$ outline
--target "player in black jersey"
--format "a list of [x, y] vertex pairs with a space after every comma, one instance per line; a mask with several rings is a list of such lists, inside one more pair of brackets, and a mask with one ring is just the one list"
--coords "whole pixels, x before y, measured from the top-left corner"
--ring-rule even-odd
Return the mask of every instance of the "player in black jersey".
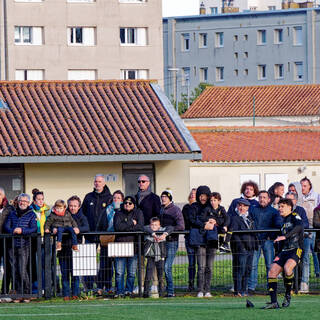
[[292, 211], [293, 209], [293, 204], [291, 199], [281, 199], [279, 202], [279, 210], [280, 214], [283, 218], [283, 222], [281, 230], [281, 235], [276, 238], [274, 242], [280, 244], [280, 253], [275, 258], [268, 274], [268, 288], [271, 299], [271, 303], [263, 307], [263, 309], [276, 309], [280, 307], [277, 301], [277, 278], [280, 273], [284, 271], [285, 297], [282, 306], [287, 307], [290, 305], [291, 295], [290, 295], [293, 282], [294, 282], [294, 276], [293, 271], [295, 267], [299, 262], [301, 258], [303, 245], [303, 231], [304, 233], [303, 223], [299, 215]]

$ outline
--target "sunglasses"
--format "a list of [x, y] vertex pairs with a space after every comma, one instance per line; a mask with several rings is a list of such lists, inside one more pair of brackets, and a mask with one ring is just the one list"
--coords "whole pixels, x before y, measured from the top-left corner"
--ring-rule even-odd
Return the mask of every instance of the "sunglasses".
[[133, 202], [127, 201], [123, 203], [125, 204], [123, 205], [133, 205]]
[[138, 183], [144, 183], [148, 182], [148, 180], [138, 180]]

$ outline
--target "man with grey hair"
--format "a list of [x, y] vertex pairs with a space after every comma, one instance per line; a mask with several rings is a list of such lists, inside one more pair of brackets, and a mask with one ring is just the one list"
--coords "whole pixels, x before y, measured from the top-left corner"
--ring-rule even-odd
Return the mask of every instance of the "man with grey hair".
[[[30, 243], [30, 237], [18, 237], [14, 239], [14, 246], [9, 249], [9, 255], [11, 267], [15, 272], [13, 279], [15, 279], [15, 288], [18, 294], [30, 294], [31, 292], [29, 277], [27, 269], [28, 259], [29, 261]], [[35, 214], [30, 206], [30, 195], [23, 193], [18, 196], [18, 207], [11, 211], [4, 225], [5, 231], [13, 235], [30, 235], [33, 233], [37, 232], [37, 223]], [[29, 300], [25, 298], [25, 302], [29, 302]]]

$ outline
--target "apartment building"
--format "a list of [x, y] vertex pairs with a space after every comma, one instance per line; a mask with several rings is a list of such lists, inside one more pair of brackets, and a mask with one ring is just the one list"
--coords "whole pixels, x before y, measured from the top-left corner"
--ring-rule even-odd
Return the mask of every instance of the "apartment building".
[[122, 79], [157, 79], [162, 86], [163, 72], [163, 52], [161, 0], [0, 0], [1, 6], [0, 15], [1, 19], [0, 26], [0, 79], [5, 80], [69, 80]]
[[212, 15], [203, 15], [184, 17], [167, 18], [163, 20], [164, 36], [164, 71], [166, 95], [181, 98], [181, 94], [186, 94], [203, 82], [209, 83], [217, 86], [242, 86], [304, 84], [320, 83], [320, 70], [318, 63], [320, 56], [320, 9], [316, 8], [306, 9], [269, 11]]

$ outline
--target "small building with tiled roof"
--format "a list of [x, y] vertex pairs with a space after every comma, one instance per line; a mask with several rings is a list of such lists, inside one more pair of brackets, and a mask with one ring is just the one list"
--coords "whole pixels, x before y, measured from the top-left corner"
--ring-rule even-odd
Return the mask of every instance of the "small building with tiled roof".
[[2, 178], [0, 184], [11, 198], [23, 190], [29, 194], [34, 187], [45, 192], [45, 200], [50, 203], [59, 198], [64, 199], [76, 193], [82, 197], [92, 189], [92, 182], [95, 174], [102, 173], [106, 175], [107, 183], [111, 191], [120, 189], [131, 195], [137, 191], [137, 178], [142, 172], [151, 176], [153, 189], [158, 193], [169, 187], [176, 193], [175, 201], [184, 202], [189, 191], [189, 160], [201, 160], [201, 151], [166, 97], [157, 84], [147, 81], [25, 81], [22, 82], [0, 82], [0, 174]]
[[315, 191], [320, 192], [320, 126], [282, 127], [229, 127], [188, 127], [192, 135], [202, 151], [202, 161], [192, 161], [190, 165], [190, 184], [192, 188], [206, 183], [214, 191], [221, 192], [224, 206], [228, 206], [233, 198], [238, 197], [241, 185], [244, 181], [253, 180], [259, 184], [260, 189], [267, 189], [276, 181], [283, 182], [286, 187], [289, 182], [298, 181], [305, 176], [309, 177], [313, 184]]
[[281, 85], [261, 86], [239, 87], [207, 87], [201, 95], [197, 98], [186, 112], [182, 116], [184, 123], [188, 126], [252, 126], [257, 125], [261, 126], [320, 125], [320, 85], [313, 85]]

